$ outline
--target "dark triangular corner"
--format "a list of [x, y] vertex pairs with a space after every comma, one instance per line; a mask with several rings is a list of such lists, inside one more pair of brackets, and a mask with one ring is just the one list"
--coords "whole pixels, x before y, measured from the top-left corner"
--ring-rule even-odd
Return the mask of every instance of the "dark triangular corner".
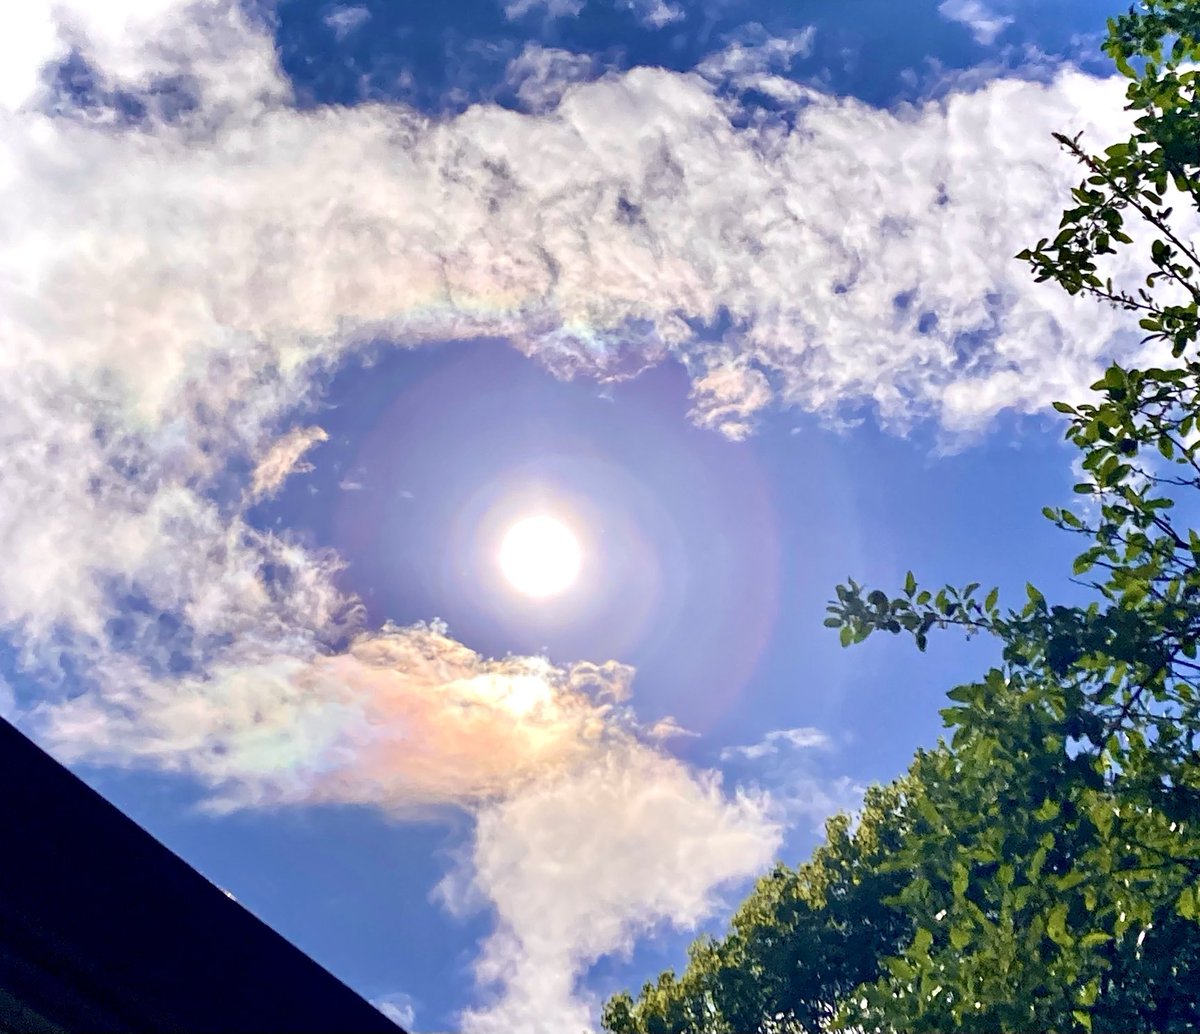
[[226, 895], [10, 725], [0, 719], [0, 1030], [8, 1032], [133, 1032], [319, 1034], [403, 1034], [400, 1028], [307, 956]]

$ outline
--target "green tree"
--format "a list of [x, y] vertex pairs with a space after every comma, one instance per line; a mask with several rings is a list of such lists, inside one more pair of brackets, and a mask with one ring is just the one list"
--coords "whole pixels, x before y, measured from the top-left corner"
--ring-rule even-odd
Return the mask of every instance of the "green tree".
[[[1001, 609], [997, 590], [982, 594], [977, 584], [928, 592], [910, 575], [898, 597], [850, 583], [839, 588], [828, 620], [848, 646], [878, 632], [912, 635], [922, 651], [933, 629], [953, 627], [999, 640], [1003, 660], [978, 681], [953, 689], [944, 713], [951, 740], [917, 756], [905, 780], [870, 798], [861, 829], [889, 836], [888, 851], [872, 855], [843, 824], [830, 826], [830, 843], [798, 871], [779, 869], [758, 886], [723, 941], [700, 941], [682, 978], [667, 973], [635, 1001], [623, 995], [609, 1003], [604, 1022], [616, 1034], [842, 1029], [922, 1031], [1179, 1031], [1200, 1029], [1200, 535], [1187, 517], [1200, 495], [1200, 362], [1193, 347], [1200, 332], [1200, 259], [1174, 212], [1200, 208], [1200, 84], [1189, 63], [1200, 62], [1200, 0], [1149, 0], [1110, 22], [1104, 49], [1130, 81], [1126, 99], [1135, 119], [1131, 136], [1094, 155], [1075, 137], [1057, 137], [1086, 171], [1056, 234], [1020, 254], [1038, 279], [1127, 310], [1173, 362], [1143, 369], [1111, 366], [1085, 405], [1056, 404], [1068, 418], [1067, 438], [1082, 453], [1084, 506], [1045, 510], [1050, 521], [1082, 541], [1073, 573], [1093, 594], [1086, 605], [1053, 605], [1031, 584], [1018, 608]], [[853, 859], [858, 875], [819, 895], [808, 888], [831, 851]], [[1145, 277], [1136, 283], [1115, 283], [1102, 267], [1123, 247], [1146, 255]], [[839, 955], [837, 937], [854, 930], [855, 952]], [[783, 899], [804, 902], [791, 912], [772, 904]]]
[[902, 911], [884, 904], [902, 890], [905, 874], [882, 867], [900, 848], [908, 828], [916, 786], [903, 779], [888, 787], [874, 787], [868, 792], [859, 822], [855, 828], [844, 814], [827, 822], [825, 843], [816, 850], [811, 860], [795, 869], [779, 866], [762, 878], [732, 919], [730, 932], [721, 941], [703, 937], [692, 945], [686, 971], [679, 977], [669, 971], [644, 987], [637, 1001], [624, 993], [607, 1002], [602, 1023], [612, 1034], [779, 1034], [818, 1029], [831, 1020], [843, 998], [861, 984], [877, 979], [882, 958], [902, 949], [912, 936], [913, 924]]
[[[1057, 139], [1087, 170], [1055, 237], [1021, 253], [1039, 279], [1136, 313], [1147, 342], [1161, 342], [1175, 359], [1168, 368], [1109, 368], [1085, 405], [1055, 404], [1069, 419], [1066, 438], [1081, 451], [1085, 480], [1075, 488], [1092, 505], [1044, 511], [1055, 524], [1085, 541], [1073, 572], [1095, 595], [1086, 606], [1051, 605], [1032, 584], [1020, 609], [1001, 611], [995, 589], [981, 598], [978, 585], [922, 592], [910, 574], [901, 596], [842, 585], [828, 621], [849, 645], [879, 631], [911, 634], [922, 650], [932, 628], [952, 626], [998, 638], [1004, 661], [977, 683], [956, 688], [944, 716], [954, 730], [950, 752], [923, 775], [941, 823], [908, 839], [904, 863], [937, 876], [936, 888], [915, 880], [900, 897], [918, 924], [912, 943], [888, 965], [888, 975], [844, 1004], [843, 1023], [885, 1028], [1177, 1030], [1200, 1029], [1194, 991], [1200, 869], [1200, 534], [1178, 512], [1195, 505], [1200, 482], [1200, 363], [1195, 356], [1200, 259], [1172, 216], [1181, 205], [1200, 211], [1200, 104], [1197, 75], [1186, 63], [1200, 60], [1200, 4], [1193, 0], [1153, 0], [1110, 22], [1105, 48], [1129, 79], [1128, 107], [1137, 115], [1130, 138], [1091, 155], [1078, 137]], [[1103, 275], [1105, 257], [1127, 247], [1146, 248], [1149, 272], [1135, 288]], [[1002, 771], [1001, 804], [981, 816], [972, 802]]]

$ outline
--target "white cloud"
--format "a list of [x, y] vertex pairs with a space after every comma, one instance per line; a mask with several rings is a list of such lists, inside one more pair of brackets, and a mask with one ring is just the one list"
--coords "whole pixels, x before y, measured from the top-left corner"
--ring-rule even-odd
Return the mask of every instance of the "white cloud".
[[584, 6], [585, 0], [510, 0], [504, 6], [504, 11], [507, 18], [512, 20], [543, 9], [546, 16], [553, 18], [560, 17], [572, 17], [578, 15]]
[[749, 760], [758, 760], [765, 757], [778, 754], [781, 748], [788, 747], [795, 749], [824, 749], [830, 746], [829, 736], [815, 727], [798, 727], [770, 731], [759, 742], [749, 745], [729, 747], [721, 752], [722, 761], [740, 757]]
[[609, 749], [632, 735], [612, 711], [612, 699], [624, 692], [630, 675], [625, 666], [558, 668], [539, 658], [485, 659], [453, 639], [435, 624], [360, 633], [343, 652], [328, 653], [311, 644], [254, 641], [254, 628], [243, 629], [239, 641], [205, 672], [164, 683], [127, 671], [90, 694], [42, 706], [36, 718], [47, 739], [64, 759], [88, 758], [118, 765], [146, 761], [189, 772], [215, 788], [217, 807], [323, 802], [370, 804], [398, 813], [440, 805], [472, 805], [510, 795], [533, 781]]
[[992, 44], [996, 38], [1014, 19], [1009, 16], [1002, 16], [996, 13], [980, 0], [945, 0], [939, 7], [939, 12], [948, 19], [962, 24], [970, 29], [976, 41], [984, 46]]
[[369, 9], [361, 5], [339, 6], [325, 16], [324, 22], [334, 33], [339, 40], [343, 39], [351, 33], [366, 23], [371, 17]]
[[270, 446], [251, 474], [250, 496], [254, 499], [262, 499], [273, 495], [281, 488], [284, 481], [292, 474], [309, 472], [314, 469], [311, 464], [303, 461], [304, 454], [315, 445], [328, 440], [328, 435], [321, 427], [312, 426], [292, 429]]
[[[594, 1003], [581, 996], [576, 983], [592, 962], [606, 954], [630, 949], [635, 938], [664, 924], [690, 930], [718, 906], [717, 887], [755, 875], [770, 862], [780, 842], [780, 831], [767, 800], [741, 795], [727, 799], [714, 776], [698, 779], [678, 762], [639, 745], [631, 744], [482, 811], [465, 877], [492, 902], [498, 922], [475, 969], [484, 986], [499, 986], [500, 996], [485, 1010], [467, 1013], [462, 1026], [470, 1034], [499, 1034], [511, 1031], [546, 1034], [592, 1029]], [[456, 883], [449, 880], [443, 892], [453, 904], [462, 904]]]
[[663, 0], [618, 0], [618, 6], [631, 11], [644, 26], [651, 28], [662, 28], [684, 18], [686, 13], [680, 5]]
[[414, 1002], [411, 996], [402, 992], [396, 992], [373, 1000], [372, 1004], [388, 1018], [406, 1030], [412, 1030], [416, 1015]]
[[544, 47], [534, 41], [526, 44], [521, 53], [510, 61], [506, 70], [506, 83], [516, 91], [518, 98], [527, 109], [536, 112], [547, 111], [558, 103], [564, 91], [572, 84], [593, 77], [597, 68], [596, 59], [589, 55], [574, 53], [560, 49]]
[[757, 743], [727, 747], [720, 752], [720, 759], [727, 769], [753, 774], [757, 783], [768, 788], [777, 814], [789, 828], [804, 828], [807, 832], [820, 834], [827, 818], [839, 812], [854, 812], [860, 805], [866, 787], [848, 776], [831, 777], [820, 773], [811, 760], [811, 751], [827, 753], [834, 747], [829, 735], [816, 727], [804, 726], [769, 731]]
[[694, 380], [692, 392], [693, 406], [689, 414], [697, 424], [717, 431], [735, 441], [745, 440], [753, 431], [756, 418], [769, 404], [774, 396], [767, 378], [762, 371], [751, 366], [748, 360], [726, 349], [705, 358], [706, 372]]
[[[685, 17], [685, 12], [679, 5], [665, 0], [615, 0], [618, 9], [628, 10], [647, 28], [661, 28]], [[577, 16], [585, 5], [586, 0], [508, 0], [503, 7], [506, 17], [511, 20], [523, 17], [531, 13], [543, 12], [545, 16], [552, 18]]]
[[729, 81], [744, 88], [751, 87], [764, 78], [787, 72], [796, 59], [806, 57], [811, 53], [816, 31], [812, 25], [784, 37], [772, 37], [756, 23], [742, 29], [740, 38], [731, 41], [728, 46], [705, 57], [695, 70], [705, 77], [715, 81]]

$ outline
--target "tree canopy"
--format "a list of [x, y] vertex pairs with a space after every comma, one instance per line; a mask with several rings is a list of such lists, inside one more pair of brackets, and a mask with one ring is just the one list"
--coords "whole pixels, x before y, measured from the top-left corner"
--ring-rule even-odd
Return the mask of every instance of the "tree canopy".
[[[1151, 0], [1110, 21], [1104, 50], [1130, 81], [1126, 100], [1135, 117], [1130, 137], [1093, 154], [1078, 135], [1056, 137], [1085, 172], [1055, 235], [1020, 253], [1036, 278], [1128, 311], [1163, 357], [1161, 367], [1109, 366], [1086, 404], [1057, 403], [1084, 469], [1078, 507], [1046, 508], [1046, 516], [1083, 546], [1072, 571], [1091, 598], [1080, 605], [1053, 604], [1032, 584], [1017, 607], [1002, 608], [999, 593], [973, 584], [925, 591], [911, 573], [897, 595], [851, 583], [839, 587], [827, 621], [848, 647], [878, 633], [910, 635], [922, 651], [934, 630], [952, 628], [999, 640], [1003, 660], [977, 680], [949, 691], [946, 741], [918, 755], [901, 780], [869, 792], [856, 826], [843, 815], [828, 823], [826, 844], [796, 870], [781, 866], [760, 881], [721, 940], [698, 940], [682, 976], [665, 973], [636, 997], [617, 995], [605, 1007], [604, 1026], [614, 1034], [767, 1034], [825, 1029], [929, 1031], [1200, 1031], [1200, 535], [1187, 516], [1200, 500], [1199, 258], [1174, 212], [1189, 207], [1200, 213], [1200, 72], [1200, 0]], [[1113, 282], [1104, 265], [1122, 248], [1144, 257], [1145, 269], [1137, 283]]]

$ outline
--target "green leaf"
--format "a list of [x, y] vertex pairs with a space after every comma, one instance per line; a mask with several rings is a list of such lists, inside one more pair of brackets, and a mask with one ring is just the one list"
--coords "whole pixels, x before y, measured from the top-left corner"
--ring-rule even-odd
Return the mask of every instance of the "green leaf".
[[1067, 906], [1066, 902], [1060, 902], [1051, 909], [1047, 918], [1046, 931], [1048, 936], [1058, 945], [1063, 948], [1071, 948], [1074, 944], [1074, 940], [1066, 928]]
[[1176, 904], [1176, 910], [1179, 916], [1188, 920], [1200, 920], [1200, 888], [1194, 885], [1185, 888], [1179, 895]]
[[1041, 805], [1034, 813], [1036, 818], [1044, 822], [1053, 820], [1058, 816], [1061, 810], [1060, 804], [1056, 801], [1050, 798], [1046, 798]]
[[913, 573], [911, 570], [906, 573], [904, 592], [911, 599], [915, 593], [917, 584]]
[[923, 928], [919, 928], [914, 936], [911, 949], [912, 953], [919, 957], [928, 955], [930, 949], [933, 943], [933, 934], [927, 929]]

